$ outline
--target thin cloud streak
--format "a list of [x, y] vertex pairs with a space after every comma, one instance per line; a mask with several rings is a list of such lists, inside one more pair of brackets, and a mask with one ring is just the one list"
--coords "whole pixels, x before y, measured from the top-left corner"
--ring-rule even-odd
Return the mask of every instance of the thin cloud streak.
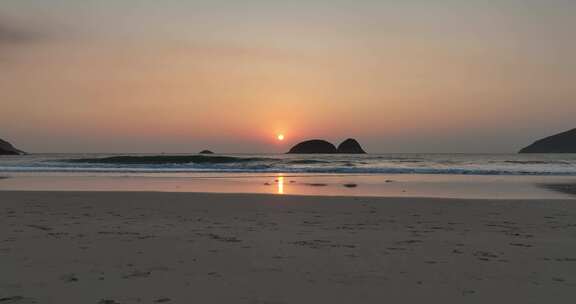
[[0, 46], [9, 46], [43, 42], [48, 40], [53, 36], [44, 30], [36, 29], [32, 30], [18, 24], [12, 24], [0, 18]]

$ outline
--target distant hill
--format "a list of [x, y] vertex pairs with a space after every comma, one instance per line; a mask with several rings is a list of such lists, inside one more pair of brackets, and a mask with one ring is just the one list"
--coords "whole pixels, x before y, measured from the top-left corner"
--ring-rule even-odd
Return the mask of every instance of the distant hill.
[[568, 131], [554, 135], [541, 139], [526, 147], [520, 150], [519, 153], [576, 153], [576, 128]]
[[0, 140], [0, 155], [22, 155], [26, 153], [22, 151], [17, 149], [11, 144], [8, 142], [1, 139]]

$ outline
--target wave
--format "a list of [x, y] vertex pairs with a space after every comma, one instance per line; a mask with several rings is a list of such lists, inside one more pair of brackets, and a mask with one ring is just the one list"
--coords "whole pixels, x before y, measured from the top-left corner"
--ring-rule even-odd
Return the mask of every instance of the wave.
[[138, 173], [244, 173], [308, 173], [312, 174], [316, 173], [329, 174], [433, 174], [456, 175], [502, 175], [521, 176], [525, 175], [538, 176], [576, 176], [576, 171], [554, 171], [491, 169], [453, 168], [432, 168], [428, 167], [412, 168], [372, 168], [350, 167], [309, 167], [305, 168], [285, 167], [278, 167], [266, 165], [244, 166], [231, 166], [221, 165], [219, 166], [205, 166], [183, 167], [178, 166], [168, 167], [144, 166], [117, 167], [113, 166], [92, 166], [64, 167], [60, 166], [30, 167], [0, 167], [0, 172], [43, 172], [47, 173], [52, 172], [56, 173], [60, 172], [65, 173], [119, 173], [123, 174]]
[[519, 164], [559, 164], [568, 165], [571, 163], [564, 161], [545, 161], [523, 160], [522, 161], [518, 160], [519, 161], [513, 160], [507, 160], [509, 161], [504, 161], [504, 163]]
[[374, 159], [384, 160], [395, 161], [415, 161], [415, 162], [427, 160], [425, 158], [417, 157], [400, 157], [382, 156], [375, 156]]
[[0, 175], [4, 172], [48, 172], [136, 174], [145, 173], [178, 173], [188, 174], [201, 173], [271, 173], [350, 174], [439, 174], [462, 175], [535, 175], [576, 176], [576, 158], [556, 157], [536, 158], [520, 157], [513, 155], [468, 156], [464, 155], [446, 156], [430, 155], [426, 158], [412, 155], [375, 155], [299, 156], [274, 154], [260, 155], [239, 154], [225, 155], [176, 154], [169, 155], [161, 154], [113, 154], [73, 155], [59, 154], [57, 155], [43, 155], [4, 159], [0, 159]]
[[216, 164], [239, 163], [266, 161], [273, 161], [277, 159], [269, 158], [253, 158], [255, 157], [248, 158], [225, 156], [186, 155], [186, 156], [181, 155], [173, 156], [162, 155], [160, 156], [119, 156], [100, 158], [69, 159], [67, 162], [74, 163], [106, 164], [126, 164], [130, 165], [139, 164], [187, 164], [191, 163], [200, 164]]
[[328, 161], [309, 159], [303, 159], [301, 160], [294, 160], [287, 162], [290, 164], [326, 164], [333, 163], [333, 161]]

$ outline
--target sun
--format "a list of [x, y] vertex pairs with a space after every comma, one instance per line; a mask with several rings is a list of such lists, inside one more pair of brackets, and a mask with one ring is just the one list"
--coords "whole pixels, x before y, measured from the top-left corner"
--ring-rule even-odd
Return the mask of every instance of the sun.
[[277, 138], [279, 141], [283, 141], [285, 138], [284, 134], [279, 134], [278, 133]]

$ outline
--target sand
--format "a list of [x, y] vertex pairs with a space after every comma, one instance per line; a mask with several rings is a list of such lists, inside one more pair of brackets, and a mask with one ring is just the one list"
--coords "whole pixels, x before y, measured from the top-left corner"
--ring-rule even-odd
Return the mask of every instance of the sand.
[[236, 194], [93, 192], [6, 192], [0, 194], [0, 303], [361, 303], [574, 303], [576, 296], [576, 200], [474, 200], [407, 198], [312, 197]]

